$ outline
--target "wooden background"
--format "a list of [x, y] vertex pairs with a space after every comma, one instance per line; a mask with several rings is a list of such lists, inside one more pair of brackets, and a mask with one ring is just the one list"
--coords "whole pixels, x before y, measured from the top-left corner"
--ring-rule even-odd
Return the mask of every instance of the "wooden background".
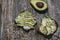
[[[30, 0], [0, 0], [0, 17], [1, 15], [0, 20], [0, 40], [60, 40], [60, 0], [49, 0], [45, 1], [48, 3], [48, 11], [46, 13], [42, 14], [39, 13], [41, 12], [38, 12], [35, 10], [34, 9], [30, 4]], [[49, 16], [53, 18], [55, 21], [56, 19], [57, 25], [58, 23], [58, 28], [56, 32], [53, 34], [55, 35], [53, 35], [49, 38], [42, 35], [38, 33], [34, 30], [31, 30], [28, 32], [25, 31], [21, 28], [16, 27], [14, 23], [14, 20], [21, 11], [22, 11], [25, 10], [31, 12], [33, 16], [37, 18], [37, 22], [39, 23], [43, 17], [48, 15]], [[39, 24], [38, 23], [38, 25], [39, 25]]]

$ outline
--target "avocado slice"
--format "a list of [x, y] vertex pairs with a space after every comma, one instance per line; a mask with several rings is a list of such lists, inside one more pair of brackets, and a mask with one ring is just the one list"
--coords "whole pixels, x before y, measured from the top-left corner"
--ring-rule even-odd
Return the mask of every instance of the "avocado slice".
[[27, 11], [24, 11], [22, 12], [17, 16], [15, 20], [17, 24], [17, 26], [23, 27], [25, 30], [28, 30], [32, 28], [33, 29], [36, 22], [34, 19], [34, 18], [31, 13]]
[[42, 11], [46, 10], [48, 6], [46, 2], [43, 0], [31, 0], [30, 2], [33, 7], [37, 10]]
[[46, 17], [44, 17], [41, 22], [40, 24], [39, 31], [45, 35], [49, 35], [54, 33], [56, 31], [57, 27], [56, 23], [53, 19], [48, 16]]

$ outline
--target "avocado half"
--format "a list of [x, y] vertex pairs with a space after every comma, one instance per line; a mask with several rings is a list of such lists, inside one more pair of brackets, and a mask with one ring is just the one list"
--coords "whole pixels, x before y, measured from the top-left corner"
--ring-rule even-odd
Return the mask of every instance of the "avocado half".
[[48, 6], [47, 3], [41, 0], [31, 0], [30, 2], [33, 7], [37, 10], [42, 11], [46, 10]]
[[49, 35], [54, 33], [56, 31], [57, 27], [56, 22], [52, 19], [49, 17], [44, 17], [41, 22], [40, 24], [39, 31], [45, 35]]
[[27, 11], [22, 11], [24, 12], [20, 12], [20, 14], [16, 17], [15, 22], [18, 24], [16, 25], [22, 27], [26, 30], [33, 29], [36, 22], [34, 19], [34, 18], [31, 13]]

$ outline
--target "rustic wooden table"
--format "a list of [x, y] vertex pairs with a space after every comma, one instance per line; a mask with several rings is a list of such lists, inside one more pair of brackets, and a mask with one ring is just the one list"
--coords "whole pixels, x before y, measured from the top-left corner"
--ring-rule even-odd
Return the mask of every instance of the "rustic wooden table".
[[[30, 0], [0, 0], [0, 15], [1, 13], [0, 17], [1, 15], [0, 22], [0, 30], [1, 28], [0, 33], [0, 40], [60, 40], [60, 0], [49, 0], [45, 1], [48, 3], [48, 11], [46, 13], [42, 14], [39, 13], [41, 12], [38, 12], [35, 10], [34, 9], [30, 4]], [[37, 18], [37, 22], [39, 23], [43, 17], [48, 15], [49, 16], [53, 18], [55, 21], [56, 19], [57, 25], [58, 23], [58, 28], [56, 32], [50, 37], [49, 38], [42, 35], [38, 33], [34, 30], [30, 30], [29, 32], [25, 32], [22, 28], [16, 27], [14, 23], [14, 20], [21, 11], [22, 11], [25, 10], [31, 12], [33, 16]], [[39, 25], [39, 24], [38, 23], [38, 25]]]

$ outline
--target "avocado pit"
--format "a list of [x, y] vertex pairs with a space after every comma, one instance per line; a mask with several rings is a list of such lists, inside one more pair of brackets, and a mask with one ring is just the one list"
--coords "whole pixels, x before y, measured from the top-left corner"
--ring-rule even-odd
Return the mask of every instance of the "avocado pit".
[[44, 6], [45, 5], [41, 2], [37, 2], [36, 4], [38, 8], [43, 8]]

